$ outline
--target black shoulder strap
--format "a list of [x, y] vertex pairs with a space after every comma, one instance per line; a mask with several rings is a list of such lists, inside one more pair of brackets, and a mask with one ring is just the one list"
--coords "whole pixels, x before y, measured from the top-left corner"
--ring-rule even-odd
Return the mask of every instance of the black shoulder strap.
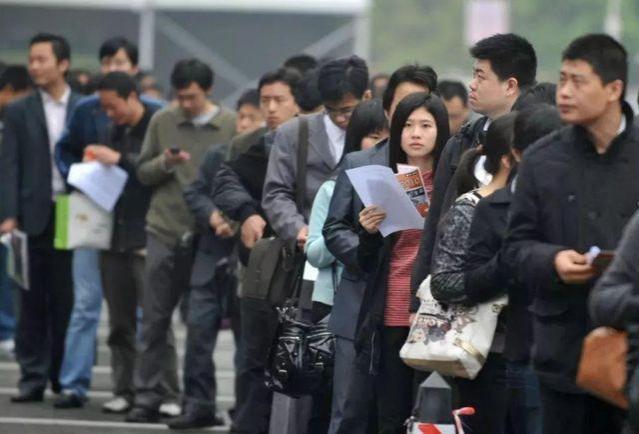
[[303, 213], [305, 208], [306, 190], [306, 184], [307, 160], [309, 140], [308, 118], [304, 116], [299, 116], [299, 123], [298, 148], [297, 157], [296, 202], [299, 212]]

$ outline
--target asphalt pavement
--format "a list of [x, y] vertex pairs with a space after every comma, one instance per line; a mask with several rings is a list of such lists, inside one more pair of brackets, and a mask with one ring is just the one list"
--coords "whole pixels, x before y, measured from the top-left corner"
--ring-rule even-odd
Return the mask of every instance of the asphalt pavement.
[[[124, 416], [104, 414], [101, 410], [102, 404], [112, 398], [110, 374], [110, 352], [106, 345], [107, 327], [107, 318], [103, 315], [98, 334], [98, 346], [97, 359], [93, 371], [93, 380], [88, 402], [83, 409], [58, 410], [53, 408], [54, 395], [48, 392], [43, 403], [16, 404], [10, 403], [9, 398], [17, 392], [16, 385], [19, 375], [19, 367], [14, 361], [4, 358], [0, 359], [0, 434], [121, 434], [128, 433], [137, 434], [166, 433], [170, 431], [165, 424], [130, 424], [124, 422]], [[234, 377], [233, 362], [234, 345], [230, 331], [225, 330], [220, 333], [214, 357], [217, 369], [218, 397], [217, 402], [219, 414], [225, 418], [227, 425], [204, 430], [188, 430], [189, 433], [205, 432], [228, 433], [230, 423], [227, 412], [234, 404], [233, 387]], [[180, 377], [186, 334], [186, 329], [176, 317], [174, 321], [180, 364]]]

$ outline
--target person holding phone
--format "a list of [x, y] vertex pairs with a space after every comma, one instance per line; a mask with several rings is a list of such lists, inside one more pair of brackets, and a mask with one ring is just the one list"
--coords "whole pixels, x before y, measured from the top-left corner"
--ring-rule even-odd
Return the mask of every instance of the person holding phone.
[[587, 308], [587, 300], [599, 271], [589, 263], [585, 254], [593, 245], [609, 251], [617, 246], [623, 230], [639, 203], [639, 184], [635, 181], [639, 168], [639, 128], [635, 126], [632, 108], [624, 100], [628, 76], [628, 57], [625, 47], [609, 36], [600, 34], [588, 34], [573, 40], [563, 52], [556, 97], [560, 116], [567, 127], [544, 138], [528, 149], [519, 168], [507, 238], [506, 255], [514, 259], [518, 279], [525, 283], [533, 298], [530, 309], [533, 314], [533, 364], [540, 381], [543, 434], [620, 433], [624, 416], [620, 409], [585, 393], [575, 383], [583, 339], [594, 327]]
[[[183, 294], [188, 290], [195, 249], [194, 241], [196, 229], [195, 218], [188, 207], [182, 192], [196, 179], [199, 168], [208, 150], [229, 142], [235, 134], [235, 113], [225, 107], [219, 105], [210, 100], [214, 82], [214, 73], [210, 66], [197, 59], [185, 59], [176, 63], [171, 75], [171, 83], [175, 90], [178, 104], [159, 111], [151, 119], [140, 154], [137, 170], [137, 176], [140, 182], [152, 190], [151, 202], [146, 218], [147, 235], [142, 304], [143, 315], [142, 326], [136, 371], [136, 387], [133, 405], [127, 416], [127, 422], [149, 423], [159, 421], [159, 408], [162, 398], [162, 373], [164, 369], [163, 356], [168, 350], [172, 315]], [[224, 219], [218, 219], [219, 224], [225, 224]]]

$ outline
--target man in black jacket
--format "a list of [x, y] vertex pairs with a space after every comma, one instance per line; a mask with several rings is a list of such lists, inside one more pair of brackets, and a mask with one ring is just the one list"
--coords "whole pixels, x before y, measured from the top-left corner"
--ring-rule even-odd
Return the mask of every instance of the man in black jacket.
[[[268, 158], [275, 130], [278, 126], [292, 118], [299, 112], [299, 107], [295, 99], [299, 77], [297, 73], [282, 69], [262, 75], [258, 88], [260, 93], [260, 107], [267, 121], [268, 132], [257, 138], [255, 143], [246, 151], [233, 160], [223, 164], [215, 179], [213, 194], [213, 202], [228, 216], [241, 224], [241, 242], [238, 246], [242, 263], [247, 266], [250, 250], [257, 241], [271, 232], [261, 207], [262, 191], [268, 162]], [[233, 432], [242, 433], [259, 433], [268, 431], [268, 419], [271, 404], [270, 393], [264, 384], [263, 361], [264, 348], [268, 349], [277, 321], [277, 316], [272, 314], [272, 310], [269, 304], [260, 300], [242, 299], [240, 305], [242, 358], [237, 374], [237, 381], [236, 400], [237, 404], [233, 425]]]
[[[483, 115], [483, 117], [462, 127], [461, 132], [450, 139], [443, 150], [435, 172], [434, 187], [428, 215], [426, 219], [419, 251], [413, 270], [411, 285], [414, 294], [430, 271], [430, 265], [439, 221], [457, 197], [457, 187], [454, 177], [461, 155], [467, 150], [478, 145], [478, 139], [481, 133], [487, 129], [491, 120], [509, 112], [523, 89], [534, 84], [536, 75], [537, 61], [534, 49], [526, 39], [514, 34], [497, 34], [480, 41], [470, 49], [470, 54], [474, 58], [473, 79], [470, 83], [469, 103], [472, 110]], [[412, 311], [416, 311], [418, 306], [417, 298], [413, 296]], [[476, 168], [483, 168], [483, 159], [479, 160]]]
[[56, 196], [65, 192], [64, 182], [53, 161], [53, 149], [62, 132], [68, 116], [79, 98], [66, 83], [65, 76], [69, 68], [71, 51], [68, 43], [63, 37], [49, 34], [38, 34], [29, 43], [29, 73], [38, 90], [30, 95], [11, 104], [6, 108], [2, 148], [0, 155], [0, 233], [8, 233], [18, 229], [28, 234], [30, 289], [19, 292], [20, 304], [16, 337], [16, 356], [21, 369], [18, 394], [12, 398], [13, 402], [42, 401], [44, 391], [50, 379], [53, 391], [60, 392], [59, 372], [64, 352], [64, 341], [73, 301], [70, 252], [57, 250], [53, 248], [55, 204]]
[[586, 302], [594, 281], [600, 271], [591, 265], [587, 251], [594, 245], [604, 250], [616, 248], [623, 229], [639, 204], [639, 186], [635, 180], [639, 171], [639, 129], [633, 125], [633, 110], [623, 101], [627, 79], [627, 54], [623, 46], [607, 35], [586, 35], [573, 41], [564, 51], [557, 93], [557, 103], [562, 120], [570, 126], [540, 140], [527, 151], [521, 164], [512, 209], [506, 253], [515, 260], [519, 280], [526, 283], [534, 297], [532, 302], [534, 347], [532, 358], [541, 383], [543, 430], [544, 434], [619, 433], [622, 414], [609, 405], [584, 393], [574, 384], [583, 338], [592, 328]]

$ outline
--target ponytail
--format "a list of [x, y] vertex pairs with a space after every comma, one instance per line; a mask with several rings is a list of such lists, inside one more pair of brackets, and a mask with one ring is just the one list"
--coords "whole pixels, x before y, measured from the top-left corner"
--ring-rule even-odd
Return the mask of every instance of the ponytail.
[[483, 155], [483, 150], [481, 145], [466, 151], [462, 156], [456, 172], [456, 179], [457, 195], [459, 196], [479, 187], [479, 184], [474, 174], [476, 164], [479, 157]]

